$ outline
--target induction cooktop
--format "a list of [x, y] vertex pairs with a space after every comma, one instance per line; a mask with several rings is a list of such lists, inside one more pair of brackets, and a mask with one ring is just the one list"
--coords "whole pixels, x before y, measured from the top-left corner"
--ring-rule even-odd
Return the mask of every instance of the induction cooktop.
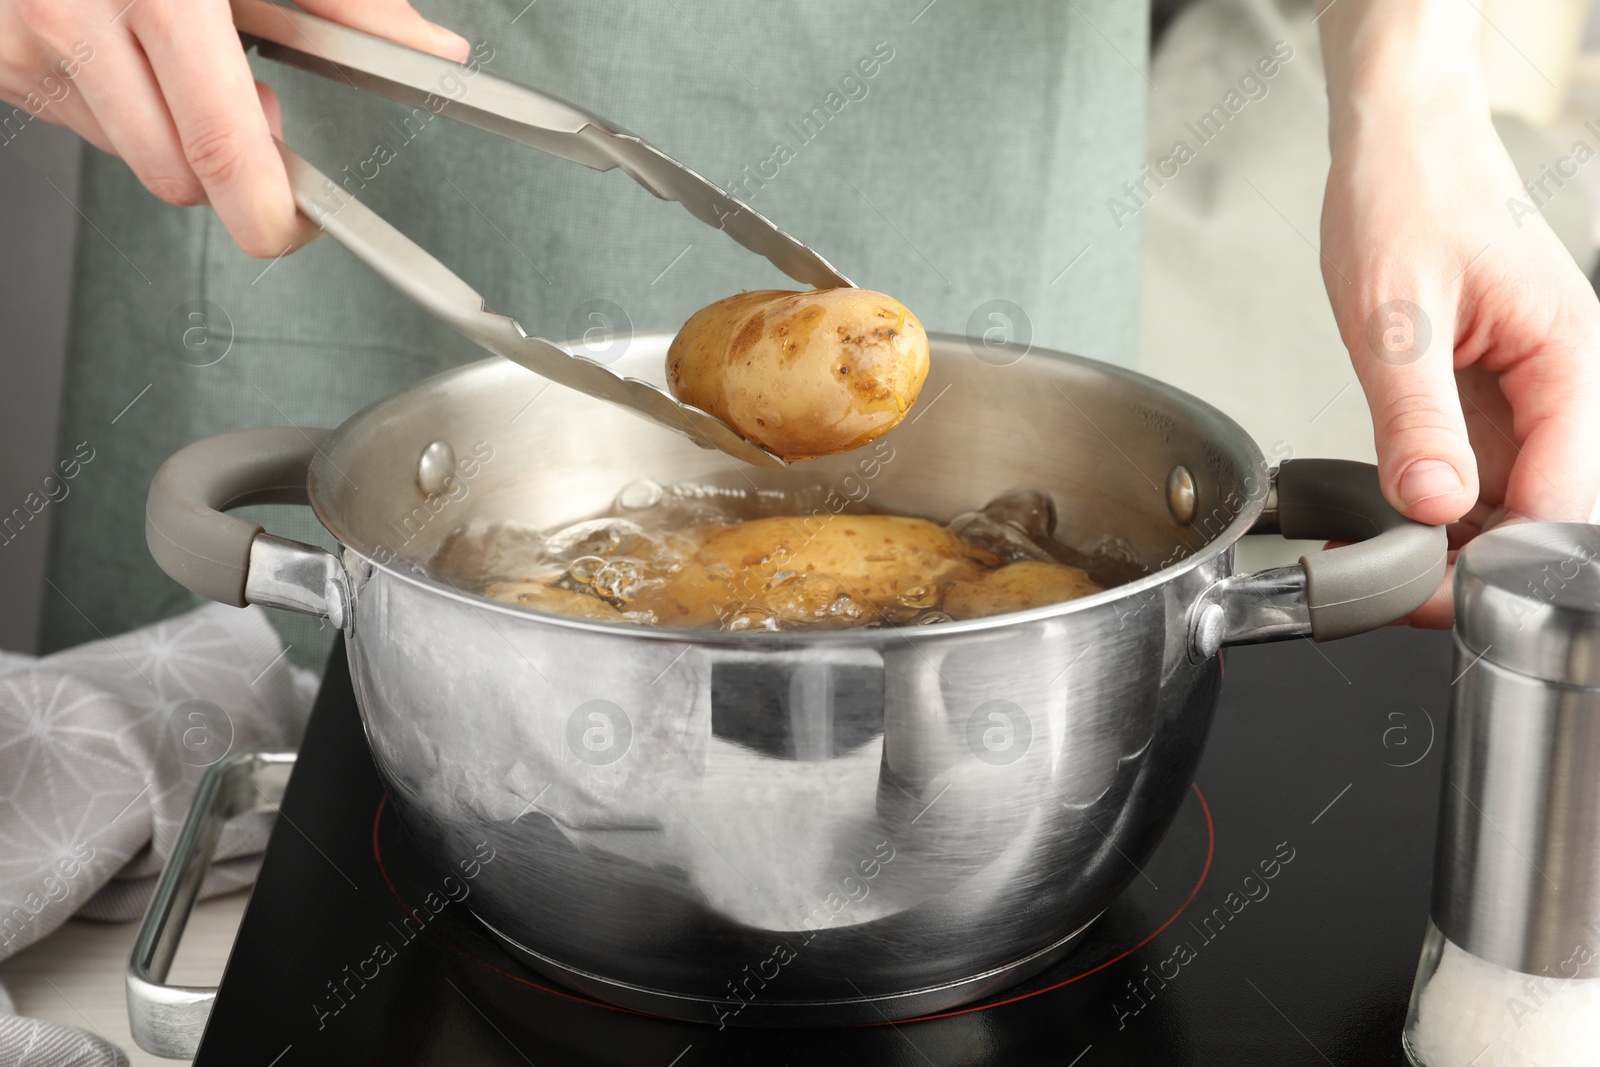
[[729, 1064], [1018, 1065], [1207, 1064], [1272, 1067], [1406, 1064], [1399, 1039], [1426, 919], [1450, 659], [1449, 634], [1390, 629], [1322, 646], [1303, 640], [1228, 652], [1222, 698], [1194, 787], [1157, 852], [1071, 954], [1042, 974], [977, 1004], [917, 1020], [839, 1029], [761, 1029], [680, 1023], [613, 1008], [524, 969], [477, 923], [465, 898], [418, 909], [438, 883], [390, 811], [365, 743], [342, 647], [335, 650], [195, 1062], [199, 1065], [442, 1064], [704, 1067]]

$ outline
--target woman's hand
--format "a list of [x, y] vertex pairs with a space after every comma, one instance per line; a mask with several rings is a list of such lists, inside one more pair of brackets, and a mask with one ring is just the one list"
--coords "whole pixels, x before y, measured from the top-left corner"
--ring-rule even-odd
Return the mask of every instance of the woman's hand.
[[[1452, 549], [1492, 526], [1519, 521], [1595, 521], [1600, 500], [1600, 306], [1593, 289], [1533, 205], [1490, 123], [1477, 60], [1477, 14], [1469, 4], [1405, 0], [1376, 13], [1370, 0], [1344, 0], [1324, 10], [1322, 33], [1329, 78], [1332, 161], [1322, 217], [1323, 274], [1338, 325], [1372, 411], [1383, 493], [1395, 507], [1417, 521], [1452, 525]], [[1420, 625], [1449, 626], [1453, 613], [1448, 582], [1410, 621]]]
[[[241, 248], [254, 256], [275, 257], [315, 236], [315, 228], [296, 212], [283, 165], [271, 140], [281, 132], [277, 99], [266, 85], [254, 82], [225, 0], [0, 0], [0, 97], [28, 115], [70, 127], [102, 150], [122, 156], [149, 191], [166, 202], [182, 206], [210, 203]], [[468, 56], [467, 41], [423, 19], [403, 0], [301, 0], [300, 6], [310, 12], [459, 62]], [[0, 108], [1, 123], [11, 108]]]

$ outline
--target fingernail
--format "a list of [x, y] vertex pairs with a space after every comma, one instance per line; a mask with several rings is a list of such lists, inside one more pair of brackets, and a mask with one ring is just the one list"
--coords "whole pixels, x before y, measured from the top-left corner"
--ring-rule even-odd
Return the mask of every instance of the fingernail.
[[1409, 505], [1414, 506], [1437, 497], [1459, 494], [1464, 491], [1464, 484], [1454, 467], [1444, 461], [1429, 459], [1415, 461], [1403, 474], [1399, 486], [1400, 497]]

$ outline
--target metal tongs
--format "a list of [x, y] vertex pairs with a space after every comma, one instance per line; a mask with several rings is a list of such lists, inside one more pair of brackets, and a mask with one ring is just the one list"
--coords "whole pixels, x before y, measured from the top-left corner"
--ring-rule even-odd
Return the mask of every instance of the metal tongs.
[[[231, 0], [234, 20], [247, 48], [253, 45], [261, 55], [406, 104], [420, 107], [602, 172], [619, 166], [658, 198], [678, 201], [697, 218], [759, 254], [790, 277], [812, 288], [848, 287], [853, 284], [814, 251], [711, 182], [637, 136], [604, 119], [544, 93], [480, 71], [472, 78], [470, 92], [458, 100], [438, 91], [458, 76], [457, 64], [266, 0]], [[488, 309], [483, 297], [452, 271], [280, 142], [282, 154], [297, 207], [322, 229], [406, 295], [477, 344], [549, 380], [627, 408], [698, 443], [758, 466], [783, 467], [785, 461], [747, 440], [718, 419], [645, 381], [620, 376], [604, 365], [528, 333], [513, 319]]]

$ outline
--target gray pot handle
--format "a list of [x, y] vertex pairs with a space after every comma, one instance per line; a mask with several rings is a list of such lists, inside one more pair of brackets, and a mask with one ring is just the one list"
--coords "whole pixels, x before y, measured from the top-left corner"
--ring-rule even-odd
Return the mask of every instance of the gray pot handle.
[[225, 514], [228, 509], [262, 503], [307, 504], [308, 467], [331, 431], [290, 427], [265, 427], [216, 435], [190, 444], [170, 457], [157, 472], [147, 495], [146, 543], [157, 564], [171, 577], [201, 596], [238, 607], [255, 603], [327, 618], [337, 626], [344, 626], [348, 599], [344, 573], [336, 557], [320, 548], [265, 533], [259, 525]]
[[1207, 659], [1225, 645], [1255, 643], [1308, 635], [1321, 642], [1373, 630], [1409, 615], [1429, 599], [1444, 579], [1448, 546], [1445, 528], [1413, 522], [1396, 511], [1382, 495], [1375, 466], [1348, 460], [1304, 459], [1286, 461], [1274, 471], [1266, 508], [1251, 533], [1280, 533], [1287, 538], [1352, 541], [1357, 543], [1300, 557], [1299, 565], [1228, 577], [1212, 585], [1190, 611], [1190, 656]]

